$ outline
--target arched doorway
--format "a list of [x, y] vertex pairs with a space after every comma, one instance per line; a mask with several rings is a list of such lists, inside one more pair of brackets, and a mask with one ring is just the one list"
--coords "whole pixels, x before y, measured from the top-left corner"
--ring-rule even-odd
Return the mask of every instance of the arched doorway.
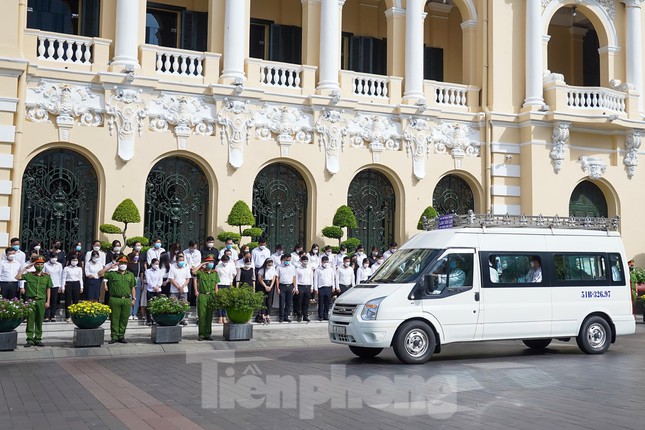
[[157, 162], [148, 175], [146, 183], [146, 188], [144, 222], [144, 235], [151, 239], [160, 238], [164, 244], [180, 243], [183, 247], [191, 240], [201, 240], [206, 236], [208, 219], [209, 187], [208, 179], [200, 167], [192, 161], [182, 157], [168, 157]]
[[308, 191], [306, 183], [301, 174], [291, 166], [280, 163], [274, 163], [261, 170], [254, 180], [252, 210], [256, 221], [256, 225], [264, 230], [264, 235], [269, 245], [273, 247], [277, 244], [282, 244], [286, 251], [296, 244], [305, 244], [306, 234], [306, 222]]
[[575, 187], [571, 195], [569, 203], [569, 215], [577, 217], [608, 217], [608, 208], [606, 199], [601, 189], [596, 185], [590, 181], [583, 181]]
[[474, 196], [471, 188], [465, 180], [455, 175], [447, 175], [438, 182], [433, 194], [433, 206], [440, 215], [452, 213], [461, 214], [465, 214], [470, 210], [474, 210]]
[[41, 153], [29, 163], [22, 177], [22, 191], [20, 236], [24, 250], [33, 240], [44, 241], [44, 246], [49, 247], [54, 240], [59, 240], [66, 251], [74, 241], [81, 241], [87, 248], [94, 238], [97, 206], [98, 182], [95, 170], [85, 157], [73, 151], [62, 149], [54, 149]]
[[394, 241], [395, 221], [395, 193], [394, 188], [386, 176], [376, 170], [368, 169], [358, 173], [353, 179], [349, 187], [348, 196], [348, 205], [353, 211], [357, 219], [358, 228], [348, 231], [349, 237], [355, 237], [359, 239], [366, 249], [376, 246], [380, 248], [386, 248], [389, 242]]

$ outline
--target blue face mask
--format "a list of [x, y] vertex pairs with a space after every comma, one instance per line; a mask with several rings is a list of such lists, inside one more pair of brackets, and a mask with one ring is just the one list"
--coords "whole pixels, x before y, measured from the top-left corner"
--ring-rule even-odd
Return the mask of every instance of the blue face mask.
[[209, 269], [213, 269], [214, 265], [214, 263], [207, 263], [207, 268]]
[[179, 262], [178, 263], [178, 267], [183, 268], [186, 264], [186, 262], [185, 261], [181, 261]]
[[233, 246], [231, 244], [227, 244], [226, 247], [226, 249], [232, 249]]
[[457, 263], [455, 261], [451, 261], [450, 263], [450, 267], [451, 269], [455, 269], [457, 267]]
[[76, 251], [81, 251], [81, 246], [77, 246], [75, 247]]
[[161, 243], [155, 243], [154, 246], [156, 249], [160, 249], [161, 247]]
[[20, 246], [18, 245], [13, 245], [12, 248], [16, 251], [18, 251], [20, 248]]
[[289, 266], [291, 262], [289, 260], [285, 260], [284, 264], [285, 266]]

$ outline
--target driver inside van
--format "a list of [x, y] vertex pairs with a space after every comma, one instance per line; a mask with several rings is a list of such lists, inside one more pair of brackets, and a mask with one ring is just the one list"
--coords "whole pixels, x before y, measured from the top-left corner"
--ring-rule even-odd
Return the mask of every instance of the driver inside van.
[[[452, 255], [448, 260], [444, 260], [443, 263], [433, 275], [436, 276], [435, 284], [437, 288], [433, 293], [436, 294], [440, 294], [446, 287], [447, 279], [449, 288], [457, 288], [465, 286], [466, 274], [459, 266], [460, 266], [461, 257]], [[446, 263], [448, 263], [448, 270], [446, 270]], [[448, 275], [444, 274], [448, 271]]]

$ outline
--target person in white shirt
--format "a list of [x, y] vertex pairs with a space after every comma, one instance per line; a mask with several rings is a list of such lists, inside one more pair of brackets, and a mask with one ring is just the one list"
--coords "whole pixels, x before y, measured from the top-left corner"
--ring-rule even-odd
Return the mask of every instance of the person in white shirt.
[[281, 244], [277, 244], [274, 253], [269, 257], [271, 257], [274, 263], [274, 267], [277, 268], [281, 263], [281, 258], [283, 254], [283, 247]]
[[20, 262], [16, 255], [16, 250], [12, 247], [8, 247], [3, 254], [3, 258], [0, 262], [0, 292], [2, 293], [2, 297], [7, 300], [11, 300], [18, 297], [19, 285], [19, 281], [16, 280], [16, 276], [24, 265], [24, 264]]
[[[13, 237], [10, 241], [11, 248], [15, 250], [14, 259], [22, 265], [26, 265], [27, 257], [26, 253], [20, 250], [20, 239]], [[2, 254], [0, 261], [7, 261], [7, 256], [6, 252]]]
[[313, 244], [310, 251], [308, 255], [309, 262], [309, 266], [315, 271], [318, 267], [320, 263], [319, 249], [319, 245], [317, 244]]
[[63, 268], [62, 264], [58, 262], [58, 258], [56, 254], [51, 254], [48, 262], [45, 263], [43, 271], [48, 274], [49, 274], [52, 281], [52, 286], [50, 296], [50, 306], [45, 312], [44, 321], [52, 322], [56, 320], [56, 316], [59, 300], [59, 290], [61, 286], [62, 280]]
[[80, 295], [83, 291], [83, 271], [79, 264], [78, 256], [74, 255], [69, 262], [69, 265], [63, 269], [62, 280], [60, 291], [61, 293], [65, 293], [65, 312], [66, 322], [69, 322], [70, 315], [68, 309], [70, 305], [79, 303]]
[[[218, 289], [225, 289], [231, 287], [236, 277], [237, 273], [236, 269], [235, 264], [228, 255], [224, 253], [221, 258], [219, 263], [216, 267], [216, 270], [219, 276], [220, 280], [218, 285]], [[224, 324], [226, 320], [226, 311], [223, 309], [218, 309], [218, 316], [220, 324]]]
[[341, 246], [338, 254], [336, 255], [335, 260], [335, 264], [336, 268], [340, 268], [343, 266], [345, 257], [347, 257], [347, 247], [343, 245], [344, 246]]
[[98, 301], [100, 296], [100, 288], [102, 280], [98, 274], [105, 266], [101, 261], [99, 251], [91, 251], [89, 262], [86, 262], [84, 270], [85, 270], [86, 281], [85, 286], [87, 290], [87, 297], [89, 301]]
[[313, 284], [314, 270], [309, 264], [309, 258], [307, 254], [303, 252], [300, 262], [300, 267], [296, 268], [296, 283], [297, 287], [294, 290], [294, 312], [298, 322], [304, 321], [309, 322], [310, 320], [308, 316], [309, 312], [309, 303], [313, 289]]
[[164, 248], [162, 248], [161, 239], [156, 238], [153, 242], [150, 248], [146, 253], [146, 257], [147, 267], [151, 267], [152, 261], [154, 259], [161, 261], [161, 255], [166, 252]]
[[365, 254], [364, 250], [364, 246], [361, 244], [359, 244], [356, 252], [354, 255], [356, 258], [357, 264], [360, 266], [364, 259], [369, 257]]
[[320, 321], [328, 320], [329, 311], [329, 307], [331, 300], [332, 289], [336, 287], [336, 270], [333, 264], [329, 262], [329, 258], [326, 254], [321, 257], [321, 263], [318, 269], [315, 271], [313, 288], [318, 295], [318, 316]]
[[[160, 268], [160, 264], [158, 259], [152, 258], [150, 267], [145, 272], [144, 278], [145, 282], [147, 299], [148, 302], [161, 294], [161, 289], [164, 282], [164, 270]], [[148, 326], [152, 326], [153, 322], [151, 315], [148, 309], [146, 309], [146, 322]]]
[[[168, 280], [171, 286], [170, 291], [170, 296], [179, 300], [186, 300], [190, 282], [192, 278], [191, 270], [186, 261], [183, 253], [178, 253], [176, 259], [176, 263], [171, 266], [168, 276]], [[187, 325], [187, 321], [182, 320], [181, 325]]]
[[95, 240], [92, 245], [92, 249], [86, 252], [84, 260], [86, 264], [89, 263], [92, 258], [92, 256], [94, 252], [98, 253], [99, 258], [98, 262], [103, 265], [103, 268], [106, 264], [106, 254], [105, 252], [101, 250], [101, 243], [99, 240]]
[[279, 322], [291, 322], [289, 316], [291, 311], [292, 299], [294, 294], [297, 290], [296, 271], [294, 267], [291, 263], [291, 254], [281, 256], [281, 263], [276, 270], [276, 276], [278, 279], [278, 288], [277, 292], [279, 296]]
[[253, 265], [256, 271], [256, 275], [259, 270], [263, 265], [266, 259], [271, 257], [270, 250], [266, 246], [266, 239], [260, 238], [258, 244], [259, 246], [253, 249], [251, 254]]
[[234, 246], [234, 243], [232, 239], [227, 239], [225, 243], [225, 245], [220, 251], [220, 255], [224, 255], [224, 251], [229, 250], [231, 251], [231, 259], [234, 263], [239, 258], [238, 253]]
[[375, 263], [372, 264], [371, 268], [373, 273], [383, 264], [385, 260], [383, 255], [379, 254], [380, 255], [377, 255]]
[[270, 322], [270, 310], [272, 306], [273, 299], [272, 301], [273, 294], [276, 289], [276, 271], [274, 267], [273, 261], [271, 258], [267, 258], [260, 269], [258, 270], [257, 275], [256, 291], [262, 291], [265, 297], [263, 310], [262, 308], [257, 318], [255, 322], [269, 324]]
[[359, 284], [365, 281], [367, 281], [372, 274], [373, 273], [371, 267], [370, 269], [369, 260], [367, 257], [362, 260], [362, 264], [358, 269], [356, 273], [356, 284]]
[[300, 260], [301, 254], [303, 251], [303, 246], [299, 244], [296, 244], [292, 253], [291, 254], [291, 264], [297, 269], [300, 265]]
[[389, 245], [389, 249], [383, 255], [384, 259], [386, 260], [393, 254], [397, 251], [398, 247], [397, 243], [395, 242], [391, 242]]
[[350, 257], [346, 256], [343, 261], [343, 266], [337, 270], [336, 285], [336, 290], [340, 296], [342, 294], [355, 285], [355, 275], [354, 270], [351, 266]]
[[190, 302], [191, 306], [195, 305], [196, 301], [194, 294], [195, 283], [196, 281], [192, 274], [192, 269], [197, 267], [201, 267], [202, 261], [202, 255], [198, 248], [197, 244], [194, 240], [189, 241], [189, 246], [184, 252], [185, 260], [190, 270], [191, 268], [191, 280], [188, 286], [188, 301]]

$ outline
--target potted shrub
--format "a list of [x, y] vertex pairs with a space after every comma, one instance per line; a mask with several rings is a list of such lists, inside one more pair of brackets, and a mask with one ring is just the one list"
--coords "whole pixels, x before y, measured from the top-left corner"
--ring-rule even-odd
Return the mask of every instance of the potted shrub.
[[68, 309], [73, 323], [80, 329], [95, 329], [101, 326], [106, 321], [112, 311], [109, 306], [96, 302], [84, 301], [76, 304], [70, 305]]
[[34, 306], [33, 302], [31, 301], [24, 302], [17, 299], [7, 300], [1, 297], [0, 298], [0, 333], [13, 332], [29, 314], [33, 310]]
[[154, 298], [148, 303], [148, 310], [157, 324], [161, 326], [175, 326], [181, 322], [191, 307], [187, 301], [165, 296], [166, 295], [161, 295]]
[[252, 325], [248, 323], [254, 312], [260, 309], [264, 306], [264, 294], [261, 292], [255, 292], [248, 284], [243, 284], [242, 286], [220, 290], [213, 294], [210, 305], [216, 309], [225, 309], [230, 323], [225, 324], [224, 329], [224, 338], [227, 340], [248, 340], [252, 338]]

